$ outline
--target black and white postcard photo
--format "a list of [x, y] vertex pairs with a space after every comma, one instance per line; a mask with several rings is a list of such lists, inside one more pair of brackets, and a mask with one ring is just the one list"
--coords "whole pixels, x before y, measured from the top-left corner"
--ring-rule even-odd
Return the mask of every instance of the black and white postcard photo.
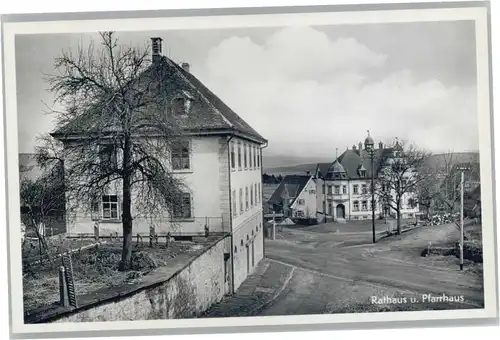
[[488, 3], [479, 2], [472, 6], [414, 8], [364, 11], [362, 5], [341, 11], [304, 7], [302, 12], [261, 8], [262, 13], [194, 11], [192, 15], [123, 13], [124, 18], [46, 19], [4, 20], [3, 27], [8, 243], [10, 306], [12, 334], [56, 336], [62, 332], [182, 329], [249, 326], [290, 326], [375, 322], [494, 319], [498, 318], [493, 141], [488, 16]]

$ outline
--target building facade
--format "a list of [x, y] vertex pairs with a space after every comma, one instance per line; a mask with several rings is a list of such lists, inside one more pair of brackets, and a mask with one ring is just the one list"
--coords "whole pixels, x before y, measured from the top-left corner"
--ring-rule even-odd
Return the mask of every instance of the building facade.
[[316, 219], [317, 211], [317, 184], [313, 176], [307, 175], [286, 175], [283, 179], [267, 203], [271, 211], [273, 211], [278, 214], [282, 214], [287, 217], [297, 220], [309, 220]]
[[[173, 212], [158, 216], [135, 216], [133, 222], [133, 234], [167, 234], [185, 236], [195, 236], [210, 233], [226, 233], [224, 262], [226, 266], [227, 291], [235, 291], [263, 257], [262, 208], [262, 185], [261, 180], [262, 157], [261, 150], [268, 142], [198, 80], [191, 72], [188, 63], [177, 64], [161, 54], [161, 38], [152, 38], [153, 48], [152, 65], [163, 78], [159, 82], [164, 88], [171, 113], [181, 119], [183, 130], [182, 143], [175, 145], [165, 157], [170, 171], [186, 185], [180, 203]], [[68, 232], [73, 234], [94, 232], [94, 228], [98, 228], [101, 235], [122, 234], [121, 207], [121, 181], [114, 181], [96, 202], [72, 202], [71, 206], [76, 208], [68, 212]], [[51, 134], [55, 138], [67, 144], [79, 136], [69, 127], [65, 127]], [[92, 205], [91, 209], [78, 208], [88, 203]], [[132, 192], [132, 214], [134, 215], [134, 196]], [[113, 154], [116, 162], [120, 162], [120, 155]]]
[[[319, 163], [316, 169], [315, 176], [317, 187], [318, 221], [334, 221], [341, 222], [347, 220], [366, 220], [372, 218], [371, 180], [372, 176], [372, 154], [373, 158], [374, 179], [376, 191], [374, 207], [376, 218], [396, 217], [396, 211], [381, 198], [383, 193], [395, 197], [395, 191], [390, 188], [385, 188], [378, 176], [382, 176], [383, 168], [390, 165], [402, 150], [397, 141], [394, 147], [385, 147], [381, 142], [376, 149], [373, 142], [369, 135], [364, 144], [360, 143], [345, 151], [331, 163]], [[402, 218], [413, 218], [420, 210], [413, 193], [404, 193], [401, 197], [400, 213]], [[412, 172], [408, 172], [404, 177], [403, 182], [411, 180]], [[367, 143], [374, 146], [371, 153], [366, 147]]]

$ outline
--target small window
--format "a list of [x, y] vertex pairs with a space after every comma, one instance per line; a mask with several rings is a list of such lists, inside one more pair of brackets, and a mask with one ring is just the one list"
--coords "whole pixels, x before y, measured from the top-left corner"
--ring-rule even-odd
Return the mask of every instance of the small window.
[[244, 163], [244, 168], [247, 169], [248, 167], [247, 150], [247, 145], [245, 144], [243, 144], [243, 148], [244, 158], [243, 157]]
[[257, 166], [259, 169], [261, 165], [259, 164], [261, 163], [260, 160], [261, 162], [260, 153], [260, 148], [257, 148], [258, 152], [257, 157]]
[[334, 188], [335, 191], [334, 191], [336, 195], [340, 194], [340, 186], [336, 185]]
[[252, 236], [254, 236], [254, 230], [252, 230], [251, 234], [252, 232]]
[[242, 143], [238, 142], [237, 148], [238, 150], [237, 149], [238, 156], [237, 154], [238, 158], [238, 167], [241, 171], [242, 165], [242, 155], [241, 144]]
[[259, 203], [258, 196], [259, 198], [258, 193], [258, 184], [256, 184], [254, 185], [255, 189], [255, 204], [258, 204]]
[[174, 206], [173, 213], [173, 217], [176, 218], [190, 218], [192, 217], [191, 210], [191, 195], [188, 193], [183, 193], [181, 196], [180, 201]]
[[240, 245], [241, 246], [245, 245], [244, 244], [243, 238], [242, 240], [241, 238]]
[[246, 238], [248, 242], [249, 239], [249, 235], [247, 233]]
[[249, 154], [249, 168], [252, 169], [253, 167], [253, 148], [250, 144], [248, 148]]
[[368, 204], [367, 201], [362, 201], [362, 210], [365, 211], [369, 208], [367, 208]]
[[249, 192], [248, 187], [245, 187], [245, 209], [248, 210], [249, 210]]
[[253, 154], [254, 160], [254, 164], [255, 168], [258, 168], [257, 159], [258, 159], [257, 154], [257, 149], [254, 145], [253, 150], [254, 150]]
[[234, 170], [236, 166], [235, 151], [234, 143], [230, 143], [230, 153], [231, 169], [233, 169]]
[[172, 103], [172, 109], [175, 116], [181, 116], [186, 114], [187, 112], [186, 110], [187, 102], [184, 98], [180, 97], [178, 97], [174, 99]]
[[241, 187], [239, 190], [239, 196], [240, 210], [240, 214], [242, 214], [244, 210], [243, 199], [243, 190]]
[[325, 187], [323, 184], [322, 189], [322, 194], [325, 194]]
[[353, 204], [353, 211], [359, 211], [359, 201], [354, 201]]
[[102, 218], [105, 219], [118, 219], [118, 199], [116, 195], [105, 195], [103, 196], [102, 197]]
[[190, 149], [188, 141], [180, 141], [175, 144], [172, 148], [172, 168], [175, 170], [185, 170], [190, 169]]
[[305, 200], [303, 199], [299, 199], [298, 202], [299, 205], [301, 205], [305, 204]]
[[359, 192], [359, 186], [357, 185], [353, 185], [353, 194], [358, 194]]
[[362, 184], [362, 194], [367, 194], [367, 185], [366, 184]]
[[115, 145], [111, 144], [103, 144], [99, 146], [99, 157], [100, 163], [104, 170], [107, 171], [112, 170], [117, 168], [117, 149]]
[[253, 185], [250, 185], [250, 207], [253, 207], [254, 205], [254, 189]]
[[232, 204], [233, 216], [237, 216], [237, 209], [236, 194], [236, 190], [233, 190], [232, 193]]
[[235, 246], [234, 249], [234, 253], [237, 253], [237, 246]]
[[304, 217], [304, 212], [300, 210], [298, 212], [297, 210], [296, 216], [299, 217]]
[[332, 193], [332, 185], [328, 185], [328, 194], [331, 195]]

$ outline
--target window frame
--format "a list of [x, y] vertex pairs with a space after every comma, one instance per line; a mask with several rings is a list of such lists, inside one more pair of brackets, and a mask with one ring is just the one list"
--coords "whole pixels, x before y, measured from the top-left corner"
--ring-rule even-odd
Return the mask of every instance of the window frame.
[[359, 202], [360, 201], [356, 200], [354, 201], [353, 202], [353, 212], [359, 212], [360, 210]]
[[[118, 195], [102, 195], [101, 197], [99, 214], [100, 220], [105, 221], [119, 221], [120, 219], [120, 204], [119, 200]], [[104, 204], [108, 204], [110, 205], [109, 210], [109, 217], [106, 217], [104, 213], [105, 211]], [[112, 206], [116, 206], [116, 217], [112, 216], [113, 209]], [[116, 201], [112, 201], [110, 197], [116, 197]], [[109, 201], [105, 202], [105, 197], [109, 197]]]
[[231, 169], [232, 171], [236, 170], [236, 159], [234, 142], [231, 142], [230, 145], [230, 161]]
[[236, 189], [233, 189], [232, 192], [232, 200], [233, 217], [236, 217], [238, 215], [237, 206], [236, 193]]
[[359, 193], [359, 185], [357, 184], [353, 184], [353, 194], [358, 195]]
[[[190, 220], [194, 219], [193, 208], [193, 198], [191, 193], [189, 192], [184, 192], [182, 193], [181, 194], [181, 204], [179, 208], [177, 209], [180, 209], [180, 215], [176, 215], [175, 206], [172, 212], [172, 219], [175, 220]], [[184, 206], [184, 200], [188, 201], [189, 207], [189, 216], [185, 216], [184, 211], [185, 213]]]
[[[182, 150], [179, 152], [172, 147], [170, 154], [170, 160], [173, 173], [174, 172], [187, 172], [192, 171], [192, 146], [190, 140], [182, 140], [175, 143], [184, 144], [183, 146], [176, 146]], [[176, 154], [180, 154], [179, 158], [180, 166], [178, 169], [175, 165]], [[183, 161], [187, 161], [188, 167], [183, 167]], [[187, 157], [183, 154], [186, 152], [184, 149], [187, 149]], [[187, 148], [186, 147], [187, 144]]]

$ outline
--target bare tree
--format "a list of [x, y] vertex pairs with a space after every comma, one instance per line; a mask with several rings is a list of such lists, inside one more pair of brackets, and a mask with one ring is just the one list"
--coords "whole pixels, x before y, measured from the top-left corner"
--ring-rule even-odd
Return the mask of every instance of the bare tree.
[[55, 73], [47, 75], [50, 91], [55, 94], [55, 103], [65, 110], [50, 110], [57, 118], [57, 127], [55, 132], [45, 138], [44, 146], [37, 150], [39, 160], [42, 164], [52, 159], [59, 159], [65, 162], [65, 183], [71, 210], [89, 209], [94, 210], [103, 196], [115, 191], [121, 200], [121, 220], [123, 232], [123, 245], [119, 270], [127, 270], [130, 266], [133, 220], [139, 216], [162, 216], [166, 212], [170, 214], [179, 207], [183, 186], [183, 182], [173, 175], [169, 157], [174, 149], [185, 145], [179, 120], [171, 111], [169, 106], [172, 89], [168, 84], [169, 72], [164, 59], [151, 63], [149, 57], [149, 49], [120, 45], [113, 32], [100, 33], [100, 48], [96, 48], [93, 41], [88, 46], [79, 48], [76, 53], [64, 51], [55, 60]]
[[409, 204], [417, 204], [416, 198], [419, 186], [423, 182], [432, 176], [425, 166], [425, 160], [429, 157], [430, 153], [420, 149], [414, 145], [400, 141], [398, 141], [391, 147], [394, 151], [392, 156], [381, 159], [377, 176], [377, 184], [374, 189], [375, 194], [382, 203], [391, 208], [396, 212], [397, 224], [397, 234], [401, 234], [401, 219], [402, 201], [403, 197], [408, 196], [414, 201]]
[[42, 256], [42, 250], [46, 251], [49, 261], [52, 261], [45, 237], [44, 228], [51, 216], [64, 215], [65, 205], [65, 190], [63, 178], [63, 171], [62, 164], [52, 163], [52, 166], [45, 170], [41, 176], [35, 179], [23, 177], [20, 183], [21, 215], [21, 220], [28, 230], [32, 230], [39, 240], [40, 256]]

